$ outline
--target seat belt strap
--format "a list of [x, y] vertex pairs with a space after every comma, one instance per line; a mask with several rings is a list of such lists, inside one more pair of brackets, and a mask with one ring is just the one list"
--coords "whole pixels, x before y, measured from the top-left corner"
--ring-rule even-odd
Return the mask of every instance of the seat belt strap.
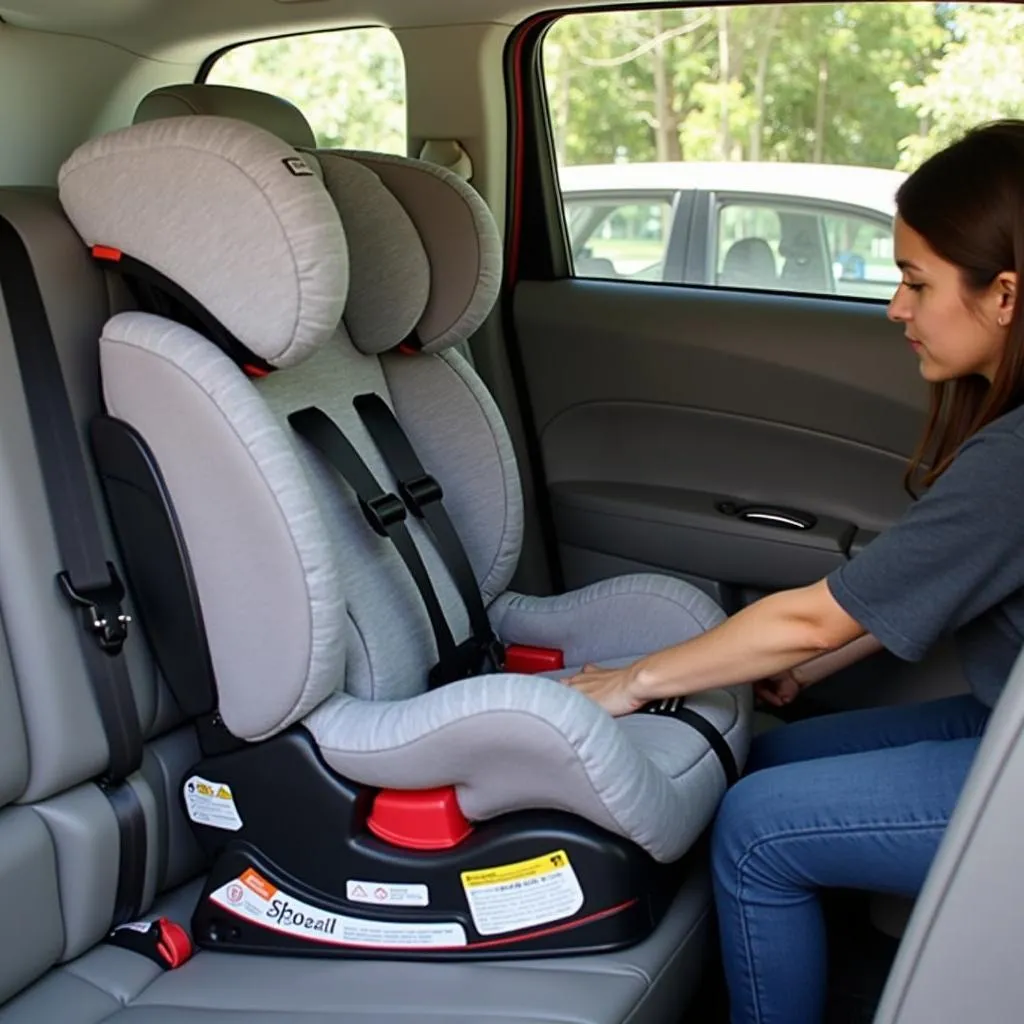
[[739, 778], [738, 766], [732, 750], [725, 738], [709, 720], [684, 704], [684, 697], [674, 697], [650, 702], [639, 709], [638, 714], [650, 714], [658, 716], [674, 718], [698, 732], [707, 742], [719, 761], [723, 770], [727, 787], [731, 787]]
[[121, 607], [125, 589], [112, 564], [107, 560], [79, 436], [40, 289], [25, 243], [12, 223], [0, 215], [0, 290], [3, 294], [60, 558], [64, 567], [56, 579], [67, 600], [81, 615], [80, 645], [109, 749], [109, 766], [97, 783], [109, 800], [118, 823], [120, 846], [119, 876], [114, 919], [115, 925], [138, 915], [143, 899], [147, 853], [144, 810], [127, 777], [141, 765], [143, 740], [123, 649], [130, 620]]
[[428, 614], [438, 650], [438, 664], [431, 673], [430, 686], [442, 685], [441, 679], [460, 657], [453, 636], [426, 568], [405, 523], [406, 511], [404, 504], [398, 497], [383, 490], [367, 465], [341, 429], [318, 407], [308, 407], [288, 415], [289, 424], [327, 460], [355, 492], [362, 512], [376, 533], [392, 542], [415, 583]]
[[426, 471], [395, 415], [380, 395], [369, 393], [354, 398], [354, 407], [378, 448], [385, 462], [397, 481], [400, 495], [409, 511], [424, 521], [429, 536], [449, 572], [466, 608], [474, 638], [492, 660], [492, 670], [501, 672], [504, 662], [504, 649], [494, 635], [475, 574], [460, 538], [443, 502], [443, 491], [437, 480]]

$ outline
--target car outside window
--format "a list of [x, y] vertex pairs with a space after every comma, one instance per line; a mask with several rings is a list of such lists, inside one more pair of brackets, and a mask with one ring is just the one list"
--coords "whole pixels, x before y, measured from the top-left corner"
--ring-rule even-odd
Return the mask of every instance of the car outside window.
[[620, 202], [613, 197], [612, 198], [572, 199], [565, 207], [576, 272], [582, 276], [653, 281], [664, 281], [665, 256], [672, 225], [672, 204], [667, 198], [639, 197], [637, 201]]
[[895, 192], [909, 172], [968, 128], [996, 117], [1024, 117], [1024, 8], [1018, 4], [880, 3], [789, 3], [592, 11], [562, 16], [543, 39], [542, 62], [558, 174], [569, 232], [571, 264], [575, 275], [664, 284], [763, 289], [875, 301], [888, 300], [898, 276], [890, 261]]
[[288, 100], [303, 112], [314, 131], [318, 147], [361, 149], [407, 155], [405, 66], [401, 48], [393, 33], [385, 27], [366, 27], [288, 36], [238, 45], [222, 53], [210, 66], [205, 80], [212, 84], [230, 85], [268, 92]]

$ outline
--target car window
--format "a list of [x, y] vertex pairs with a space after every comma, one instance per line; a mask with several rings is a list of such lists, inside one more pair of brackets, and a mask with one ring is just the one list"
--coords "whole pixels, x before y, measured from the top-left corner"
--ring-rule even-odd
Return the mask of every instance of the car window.
[[798, 206], [785, 197], [768, 197], [758, 202], [724, 200], [716, 204], [716, 244], [713, 253], [714, 283], [730, 287], [786, 290], [888, 300], [901, 275], [894, 264], [891, 222], [886, 217], [843, 212], [824, 205]]
[[[972, 126], [999, 117], [1024, 117], [1024, 78], [1012, 71], [1024, 62], [1024, 9], [1015, 4], [881, 3], [740, 4], [589, 11], [564, 15], [554, 22], [543, 39], [542, 64], [553, 150], [576, 274], [673, 284], [762, 288], [877, 301], [888, 300], [898, 275], [890, 265], [894, 196], [909, 172]], [[672, 203], [650, 201], [652, 192], [695, 197], [692, 216], [672, 218]]]
[[577, 276], [614, 279], [625, 278], [636, 280], [659, 281], [664, 280], [664, 264], [672, 223], [672, 205], [667, 197], [639, 197], [639, 201], [622, 200], [614, 197], [584, 198], [566, 196], [566, 214], [574, 269]]
[[782, 238], [782, 228], [778, 211], [768, 206], [731, 202], [717, 206], [717, 255], [714, 282], [724, 286], [769, 289], [778, 287], [779, 269], [783, 261], [779, 251]]
[[848, 214], [828, 214], [823, 218], [837, 294], [889, 300], [901, 275], [894, 263], [893, 237], [890, 226], [876, 218], [869, 218]]
[[401, 47], [391, 30], [381, 27], [366, 27], [288, 36], [239, 45], [222, 53], [210, 66], [205, 80], [210, 83], [261, 90], [287, 99], [301, 110], [314, 130], [319, 148], [344, 147], [407, 155], [405, 66]]

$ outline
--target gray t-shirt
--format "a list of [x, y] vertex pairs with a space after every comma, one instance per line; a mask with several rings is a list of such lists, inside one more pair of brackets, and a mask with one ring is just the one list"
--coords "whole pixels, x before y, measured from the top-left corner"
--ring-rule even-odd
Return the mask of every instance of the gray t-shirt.
[[902, 518], [826, 579], [834, 599], [858, 622], [894, 654], [909, 661], [918, 661], [941, 635], [954, 634], [966, 677], [976, 698], [990, 707], [995, 703], [1024, 641], [1024, 409], [1023, 405], [1003, 415], [967, 441], [945, 473]]

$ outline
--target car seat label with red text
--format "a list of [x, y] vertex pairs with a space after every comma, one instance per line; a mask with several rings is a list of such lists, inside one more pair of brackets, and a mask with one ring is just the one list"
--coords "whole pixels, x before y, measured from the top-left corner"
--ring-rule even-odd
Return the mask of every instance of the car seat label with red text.
[[213, 891], [209, 897], [212, 902], [235, 916], [272, 931], [306, 940], [339, 946], [400, 949], [434, 949], [463, 947], [467, 945], [465, 931], [459, 923], [437, 922], [411, 923], [367, 920], [336, 913], [307, 903], [277, 888], [252, 869], [247, 869], [241, 876]]

